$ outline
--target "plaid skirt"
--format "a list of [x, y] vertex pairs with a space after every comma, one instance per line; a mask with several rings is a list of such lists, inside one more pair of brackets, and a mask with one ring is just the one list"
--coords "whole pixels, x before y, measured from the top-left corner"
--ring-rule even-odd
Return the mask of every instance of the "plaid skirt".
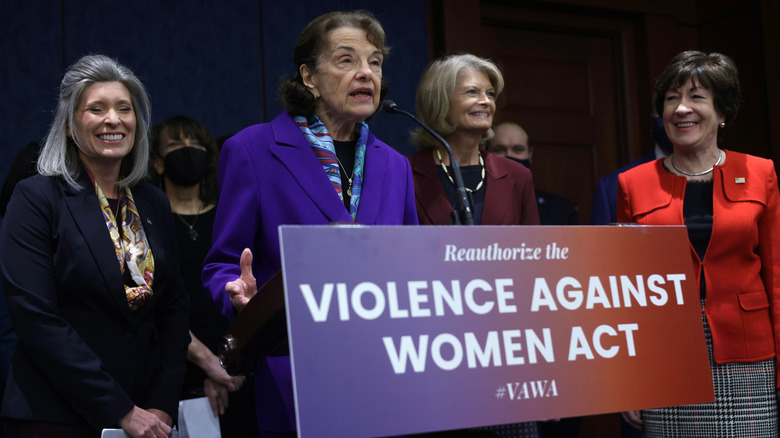
[[737, 438], [748, 437], [765, 438], [778, 437], [778, 420], [777, 401], [775, 389], [776, 359], [747, 363], [736, 362], [721, 364], [714, 363], [711, 331], [703, 311], [702, 316], [715, 394], [715, 402], [642, 410], [643, 428], [643, 437], [648, 438], [700, 437]]
[[524, 423], [516, 423], [492, 426], [477, 428], [477, 430], [486, 431], [497, 438], [539, 438], [540, 436], [538, 424], [537, 422], [526, 422]]

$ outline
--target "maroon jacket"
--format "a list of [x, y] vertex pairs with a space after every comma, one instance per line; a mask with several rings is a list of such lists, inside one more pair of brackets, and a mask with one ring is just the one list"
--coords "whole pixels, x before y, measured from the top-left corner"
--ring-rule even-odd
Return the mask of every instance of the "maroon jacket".
[[[500, 156], [482, 152], [486, 168], [485, 199], [480, 225], [539, 225], [539, 218], [531, 172], [521, 164]], [[412, 167], [417, 213], [421, 225], [449, 225], [451, 221], [450, 216], [453, 209], [448, 199], [437, 174], [437, 169], [431, 150], [424, 150], [408, 157]]]

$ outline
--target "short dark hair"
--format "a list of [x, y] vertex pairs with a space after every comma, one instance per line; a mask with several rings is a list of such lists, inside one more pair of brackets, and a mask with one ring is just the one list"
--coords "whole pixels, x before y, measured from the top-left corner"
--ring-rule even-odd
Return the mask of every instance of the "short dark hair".
[[[217, 147], [217, 143], [205, 125], [190, 117], [181, 115], [169, 118], [158, 123], [151, 129], [151, 155], [161, 158], [161, 149], [164, 145], [160, 143], [161, 136], [166, 131], [171, 138], [177, 139], [188, 138], [196, 139], [205, 148], [209, 158], [209, 163], [205, 177], [200, 186], [200, 197], [205, 205], [216, 203], [218, 198], [217, 181], [217, 173], [219, 152]], [[149, 160], [149, 177], [152, 183], [164, 190], [164, 179], [156, 171], [153, 164], [154, 160]]]
[[734, 62], [727, 56], [716, 52], [708, 53], [692, 50], [678, 53], [670, 62], [656, 81], [655, 92], [655, 109], [659, 115], [663, 115], [665, 95], [670, 90], [676, 89], [684, 85], [688, 80], [712, 91], [714, 107], [719, 114], [724, 117], [726, 125], [731, 124], [736, 117], [741, 101], [741, 90], [739, 80], [738, 70]]
[[[327, 45], [330, 32], [336, 29], [345, 27], [365, 30], [367, 40], [376, 47], [386, 57], [389, 53], [389, 48], [386, 44], [385, 32], [377, 19], [369, 12], [360, 10], [348, 12], [330, 12], [316, 18], [307, 25], [302, 32], [296, 45], [293, 59], [296, 71], [294, 77], [282, 79], [279, 86], [279, 92], [282, 103], [291, 116], [308, 116], [314, 113], [315, 103], [314, 97], [304, 84], [300, 72], [300, 66], [305, 64], [313, 71], [317, 71], [317, 60], [323, 49]], [[383, 80], [380, 94], [380, 102], [387, 96], [387, 87]]]

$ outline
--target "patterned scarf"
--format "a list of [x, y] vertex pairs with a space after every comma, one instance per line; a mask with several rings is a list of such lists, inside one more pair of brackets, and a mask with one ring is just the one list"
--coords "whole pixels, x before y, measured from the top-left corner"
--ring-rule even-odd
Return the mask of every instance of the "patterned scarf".
[[124, 279], [126, 268], [130, 278], [137, 286], [132, 287], [125, 284], [125, 291], [130, 310], [135, 311], [154, 294], [152, 289], [154, 270], [154, 259], [136, 206], [130, 189], [126, 188], [120, 193], [119, 204], [122, 225], [121, 229], [122, 233], [121, 237], [116, 225], [116, 219], [105, 196], [96, 181], [95, 190], [99, 199], [104, 218], [111, 238], [114, 244], [117, 259]]
[[[339, 166], [332, 137], [321, 120], [315, 114], [308, 118], [300, 116], [293, 117], [317, 156], [325, 172], [343, 203], [343, 198]], [[362, 189], [363, 173], [368, 133], [368, 125], [361, 121], [358, 125], [360, 132], [355, 151], [355, 155], [349, 213], [355, 222]]]

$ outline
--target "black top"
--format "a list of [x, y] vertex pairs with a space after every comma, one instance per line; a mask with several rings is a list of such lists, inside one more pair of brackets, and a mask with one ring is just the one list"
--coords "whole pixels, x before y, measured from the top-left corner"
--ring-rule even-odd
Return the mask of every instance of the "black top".
[[[357, 141], [337, 141], [333, 141], [337, 157], [340, 163], [339, 169], [341, 174], [343, 201], [348, 212], [350, 209], [350, 203], [351, 197], [347, 192], [347, 187], [349, 187], [349, 177], [354, 177], [354, 172], [355, 152]], [[349, 170], [349, 174], [345, 174], [345, 170]]]
[[[468, 189], [474, 190], [479, 184], [482, 177], [482, 166], [478, 165], [460, 166], [461, 173], [463, 178], [464, 186]], [[485, 198], [486, 182], [484, 182], [478, 191], [468, 193], [473, 203], [473, 214], [474, 224], [480, 224]], [[450, 203], [455, 210], [456, 206], [456, 187], [441, 167], [441, 165], [437, 165], [437, 173]], [[452, 169], [448, 166], [448, 171], [452, 176]]]
[[[226, 333], [229, 323], [214, 306], [208, 293], [203, 286], [201, 276], [202, 269], [205, 257], [211, 245], [212, 231], [216, 213], [216, 207], [197, 215], [178, 215], [174, 213], [174, 226], [180, 257], [181, 268], [184, 286], [188, 294], [190, 301], [189, 315], [190, 329], [200, 341], [204, 343], [216, 355], [222, 342], [222, 336]], [[202, 369], [188, 361], [188, 367], [183, 390], [183, 395], [187, 397], [202, 395], [203, 380], [206, 376]], [[190, 231], [190, 224], [197, 235], [196, 240], [192, 239]]]
[[[713, 183], [711, 179], [710, 181], [688, 181], [686, 187], [683, 210], [683, 214], [690, 241], [700, 260], [703, 260], [712, 235], [713, 219]], [[700, 290], [701, 298], [704, 299], [706, 295], [706, 288], [702, 270], [702, 274]]]

